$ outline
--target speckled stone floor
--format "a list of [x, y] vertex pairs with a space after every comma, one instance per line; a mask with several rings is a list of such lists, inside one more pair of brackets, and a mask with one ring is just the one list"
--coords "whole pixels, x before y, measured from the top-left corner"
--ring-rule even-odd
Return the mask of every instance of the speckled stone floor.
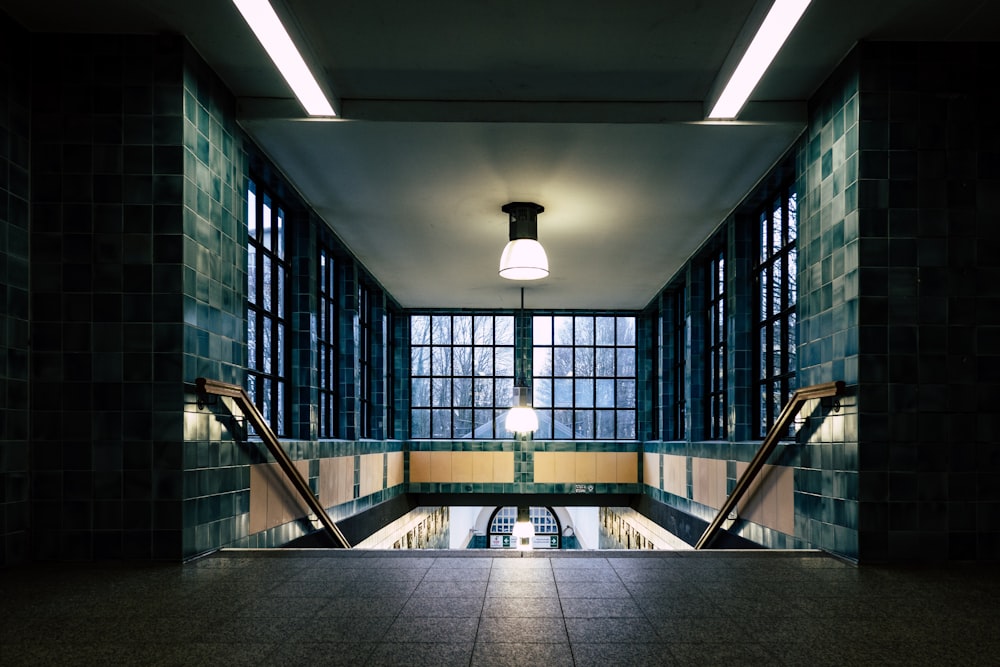
[[39, 564], [0, 570], [0, 665], [542, 665], [546, 667], [648, 665], [1000, 665], [1000, 572], [995, 564], [901, 567], [857, 566], [814, 552], [538, 552], [523, 556], [513, 551], [224, 551], [187, 564]]

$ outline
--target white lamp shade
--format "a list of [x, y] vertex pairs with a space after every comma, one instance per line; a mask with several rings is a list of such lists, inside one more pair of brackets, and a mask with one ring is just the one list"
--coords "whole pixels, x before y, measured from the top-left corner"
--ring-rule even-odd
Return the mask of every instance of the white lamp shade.
[[505, 426], [507, 430], [513, 433], [527, 433], [536, 431], [539, 426], [537, 415], [530, 406], [513, 406], [508, 412]]
[[499, 273], [501, 277], [514, 280], [534, 280], [546, 277], [549, 273], [548, 259], [543, 247], [536, 239], [520, 238], [508, 242], [501, 255]]

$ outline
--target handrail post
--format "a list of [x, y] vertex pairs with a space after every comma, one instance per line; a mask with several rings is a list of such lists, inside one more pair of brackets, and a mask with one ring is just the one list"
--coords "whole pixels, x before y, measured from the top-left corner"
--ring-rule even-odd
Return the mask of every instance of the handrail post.
[[716, 536], [726, 518], [736, 507], [764, 465], [790, 424], [806, 401], [817, 398], [839, 395], [843, 393], [845, 384], [842, 380], [814, 385], [796, 390], [784, 407], [778, 418], [769, 430], [756, 454], [738, 480], [732, 492], [727, 498], [696, 544], [695, 549], [705, 549]]
[[200, 377], [195, 380], [198, 394], [210, 394], [229, 397], [234, 399], [248, 420], [260, 435], [262, 440], [300, 496], [315, 515], [331, 538], [345, 548], [350, 548], [349, 542], [327, 513], [318, 499], [281, 445], [276, 435], [243, 388], [240, 386]]

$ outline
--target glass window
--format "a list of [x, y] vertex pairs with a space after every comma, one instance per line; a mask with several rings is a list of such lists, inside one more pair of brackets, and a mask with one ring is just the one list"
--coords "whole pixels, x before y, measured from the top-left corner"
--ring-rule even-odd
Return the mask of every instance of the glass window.
[[364, 438], [371, 437], [371, 433], [373, 409], [373, 373], [381, 371], [373, 358], [373, 296], [372, 289], [359, 281], [358, 296], [358, 327], [357, 350], [359, 369], [359, 376], [358, 399], [359, 407], [358, 436]]
[[633, 439], [637, 438], [636, 383], [636, 317], [621, 315], [535, 315], [532, 320], [533, 356], [533, 405], [539, 417], [539, 430], [534, 434], [537, 439]]
[[796, 241], [797, 205], [796, 194], [788, 185], [759, 213], [759, 263], [756, 269], [758, 303], [757, 334], [757, 361], [759, 392], [758, 410], [756, 415], [759, 435], [763, 437], [773, 424], [777, 416], [796, 388], [797, 361], [796, 356], [796, 278], [797, 264]]
[[669, 366], [669, 381], [668, 394], [670, 397], [668, 418], [664, 421], [667, 427], [665, 437], [679, 441], [685, 437], [686, 405], [685, 399], [686, 347], [686, 339], [685, 288], [681, 287], [669, 293], [667, 299], [668, 317], [667, 321], [669, 326], [667, 339]]
[[410, 316], [411, 434], [413, 438], [488, 439], [514, 437], [504, 427], [504, 419], [512, 401], [514, 378], [514, 316], [485, 314], [415, 314]]
[[286, 227], [284, 210], [269, 193], [261, 191], [251, 179], [247, 191], [248, 255], [248, 315], [247, 320], [248, 360], [247, 387], [248, 393], [272, 428], [279, 436], [285, 433], [285, 409], [288, 383], [286, 342], [287, 338], [286, 298], [289, 270], [286, 258]]
[[336, 437], [338, 424], [337, 397], [338, 377], [337, 372], [338, 346], [338, 317], [335, 264], [335, 258], [328, 248], [321, 246], [319, 251], [317, 332], [318, 398], [319, 437], [324, 438]]
[[714, 439], [723, 439], [727, 438], [726, 360], [725, 253], [720, 250], [709, 260], [706, 270], [706, 280], [708, 291], [707, 325], [705, 330], [707, 337], [705, 348], [707, 352], [706, 404], [707, 431], [708, 437]]

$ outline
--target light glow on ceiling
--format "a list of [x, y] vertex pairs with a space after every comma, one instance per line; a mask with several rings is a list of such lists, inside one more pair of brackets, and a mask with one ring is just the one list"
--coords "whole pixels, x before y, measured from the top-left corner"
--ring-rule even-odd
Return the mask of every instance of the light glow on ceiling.
[[709, 115], [708, 119], [735, 119], [767, 69], [812, 0], [776, 0], [772, 6]]
[[336, 116], [335, 111], [306, 64], [268, 0], [232, 0], [306, 111], [311, 116]]

